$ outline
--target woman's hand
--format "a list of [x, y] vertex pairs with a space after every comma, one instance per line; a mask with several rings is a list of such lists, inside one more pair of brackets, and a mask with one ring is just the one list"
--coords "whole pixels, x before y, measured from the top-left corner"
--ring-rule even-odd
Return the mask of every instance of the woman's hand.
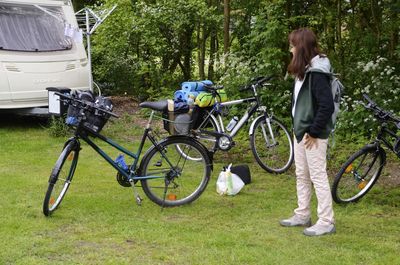
[[315, 148], [318, 148], [318, 143], [317, 138], [314, 138], [310, 136], [310, 135], [306, 133], [304, 139], [304, 144], [306, 148], [306, 149], [311, 150], [315, 145]]

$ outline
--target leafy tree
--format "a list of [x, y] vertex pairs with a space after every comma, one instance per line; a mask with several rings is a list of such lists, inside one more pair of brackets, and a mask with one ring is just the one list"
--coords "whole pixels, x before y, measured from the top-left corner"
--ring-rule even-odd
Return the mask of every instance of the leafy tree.
[[[295, 0], [239, 0], [235, 1], [217, 0], [178, 0], [174, 1], [162, 0], [94, 0], [89, 2], [81, 1], [73, 1], [76, 7], [84, 2], [99, 8], [118, 4], [118, 8], [99, 29], [94, 37], [93, 46], [94, 70], [95, 78], [111, 93], [126, 93], [142, 97], [171, 97], [172, 93], [182, 81], [207, 78], [225, 85], [230, 95], [238, 95], [237, 87], [256, 76], [271, 74], [275, 75], [277, 83], [273, 91], [265, 91], [262, 97], [267, 98], [269, 105], [281, 116], [289, 116], [291, 81], [284, 78], [290, 58], [287, 40], [288, 33], [300, 27], [311, 27], [318, 35], [323, 52], [327, 54], [336, 72], [341, 73], [341, 78], [346, 87], [346, 102], [349, 113], [357, 108], [352, 102], [356, 98], [360, 98], [360, 92], [369, 85], [370, 94], [379, 89], [378, 97], [391, 96], [396, 89], [400, 57], [399, 33], [400, 21], [400, 2], [395, 0], [324, 0], [311, 1]], [[386, 101], [381, 103], [395, 111], [400, 111], [400, 105]], [[380, 65], [373, 71], [364, 71], [363, 65], [368, 65], [372, 63]], [[346, 114], [344, 119], [346, 124], [352, 116]], [[361, 120], [361, 113], [356, 112], [356, 116]], [[390, 68], [390, 76], [381, 72], [387, 73]], [[351, 131], [350, 126], [345, 129]]]

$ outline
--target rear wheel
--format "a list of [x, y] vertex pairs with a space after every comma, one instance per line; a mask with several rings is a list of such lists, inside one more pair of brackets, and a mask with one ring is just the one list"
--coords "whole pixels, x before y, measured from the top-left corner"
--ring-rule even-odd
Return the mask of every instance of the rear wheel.
[[257, 120], [254, 126], [254, 130], [250, 138], [250, 142], [253, 154], [258, 164], [266, 171], [272, 173], [282, 173], [289, 169], [293, 161], [293, 145], [292, 138], [284, 125], [278, 120], [271, 118], [266, 119], [263, 117]]
[[[176, 137], [171, 137], [159, 143], [158, 147], [152, 147], [144, 157], [141, 163], [140, 170], [141, 176], [149, 178], [141, 181], [143, 190], [149, 199], [162, 206], [168, 207], [177, 206], [189, 203], [197, 199], [204, 191], [209, 181], [211, 172], [211, 161], [206, 150], [201, 144], [189, 137], [181, 136]], [[196, 161], [188, 157], [197, 157]], [[179, 145], [179, 150], [176, 146]]]
[[367, 192], [371, 189], [378, 179], [384, 166], [386, 159], [385, 151], [381, 148], [374, 145], [367, 145], [351, 156], [345, 163], [339, 171], [335, 178], [332, 188], [332, 196], [334, 201], [338, 203], [344, 203], [355, 202], [367, 194]]
[[43, 211], [44, 215], [48, 216], [52, 214], [60, 205], [69, 187], [71, 182], [78, 162], [79, 150], [79, 144], [75, 141], [70, 141], [64, 148], [57, 161], [53, 169], [49, 179], [49, 183], [48, 187], [43, 204]]
[[[203, 121], [197, 129], [196, 127], [196, 134], [195, 136], [198, 141], [208, 150], [214, 152], [217, 148], [217, 144], [216, 137], [213, 136], [205, 133], [201, 133], [200, 130], [202, 130], [214, 132], [219, 132], [221, 131], [216, 119], [213, 115], [209, 115], [209, 112], [205, 111], [203, 117]], [[186, 158], [193, 160], [198, 160], [198, 161], [202, 159], [201, 157], [195, 157], [189, 156]], [[188, 155], [184, 153], [179, 145], [176, 145], [178, 151], [182, 153], [184, 155]]]

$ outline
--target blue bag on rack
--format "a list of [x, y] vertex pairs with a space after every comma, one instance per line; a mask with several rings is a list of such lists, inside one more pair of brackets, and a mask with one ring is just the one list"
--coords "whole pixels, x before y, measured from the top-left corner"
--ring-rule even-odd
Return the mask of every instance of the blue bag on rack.
[[201, 81], [191, 81], [183, 82], [181, 85], [181, 89], [184, 90], [192, 92], [201, 92], [206, 91], [205, 87], [203, 86], [208, 85], [213, 85], [213, 82], [209, 80], [203, 80]]
[[191, 96], [195, 99], [200, 92], [202, 92], [206, 91], [205, 86], [206, 85], [213, 85], [213, 82], [209, 80], [205, 80], [201, 81], [191, 81], [183, 82], [181, 85], [181, 89], [174, 92], [174, 101], [177, 102], [181, 101], [183, 102], [187, 102], [187, 101], [190, 95]]

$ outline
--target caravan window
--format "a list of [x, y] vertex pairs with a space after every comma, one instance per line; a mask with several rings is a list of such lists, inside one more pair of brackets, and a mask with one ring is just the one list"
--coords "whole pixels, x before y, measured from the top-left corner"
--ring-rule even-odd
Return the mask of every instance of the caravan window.
[[51, 51], [71, 49], [72, 45], [72, 41], [64, 35], [65, 22], [65, 18], [61, 7], [53, 7], [38, 5], [20, 5], [0, 3], [0, 49], [19, 51]]

